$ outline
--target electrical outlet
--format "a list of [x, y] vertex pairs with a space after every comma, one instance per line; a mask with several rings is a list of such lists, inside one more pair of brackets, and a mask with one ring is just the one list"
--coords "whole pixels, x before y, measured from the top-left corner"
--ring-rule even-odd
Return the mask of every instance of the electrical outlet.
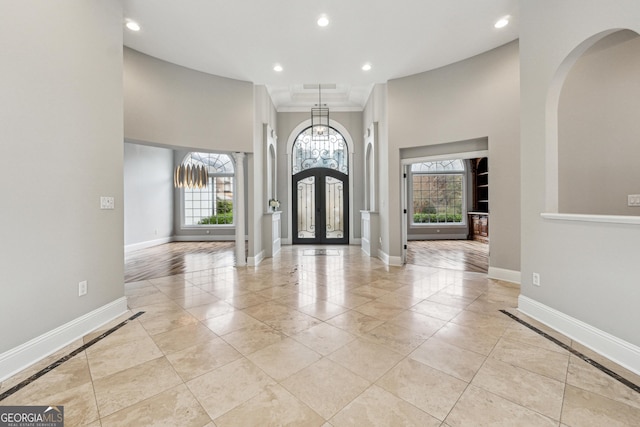
[[79, 296], [83, 296], [87, 294], [88, 290], [88, 283], [86, 280], [84, 281], [79, 282], [78, 287], [78, 294]]
[[533, 273], [532, 276], [532, 282], [534, 286], [540, 286], [540, 277], [539, 273]]

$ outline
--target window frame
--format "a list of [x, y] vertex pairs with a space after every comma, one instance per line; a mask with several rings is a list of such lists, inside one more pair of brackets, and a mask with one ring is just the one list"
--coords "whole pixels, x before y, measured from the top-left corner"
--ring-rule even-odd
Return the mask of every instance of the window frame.
[[[468, 182], [468, 166], [466, 161], [461, 159], [450, 159], [453, 160], [459, 160], [462, 162], [463, 170], [425, 172], [417, 171], [413, 171], [413, 164], [410, 164], [407, 175], [408, 183], [408, 206], [409, 220], [408, 224], [410, 228], [467, 228], [468, 224], [467, 212], [468, 198], [469, 200], [467, 180]], [[458, 175], [462, 177], [462, 183], [461, 194], [462, 198], [461, 209], [461, 222], [455, 222], [419, 223], [414, 221], [414, 175], [429, 175], [433, 176], [442, 175]], [[445, 162], [450, 160], [442, 160], [438, 161], [431, 161], [419, 162], [420, 164], [425, 163], [430, 163]]]
[[[214, 152], [216, 153], [194, 152], [189, 152], [183, 157], [182, 164], [191, 160], [191, 154], [196, 153], [212, 155], [223, 155], [228, 157], [233, 168], [233, 172], [213, 172], [211, 167], [208, 168], [209, 179], [213, 180], [218, 177], [228, 177], [232, 178], [232, 194], [233, 192], [232, 202], [234, 207], [233, 224], [186, 224], [186, 188], [180, 188], [179, 194], [180, 208], [180, 224], [182, 230], [195, 230], [218, 229], [234, 229], [236, 226], [236, 220], [235, 209], [237, 197], [237, 190], [236, 192], [237, 180], [235, 179], [236, 171], [236, 166], [234, 157], [228, 153]], [[211, 191], [208, 184], [207, 190]]]

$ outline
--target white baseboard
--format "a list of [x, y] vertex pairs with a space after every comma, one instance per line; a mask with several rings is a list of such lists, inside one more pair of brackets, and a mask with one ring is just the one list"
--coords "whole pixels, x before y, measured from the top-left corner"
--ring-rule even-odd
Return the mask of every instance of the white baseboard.
[[506, 281], [518, 284], [521, 284], [521, 272], [493, 267], [488, 267], [488, 277], [494, 279]]
[[349, 244], [352, 245], [360, 246], [362, 241], [361, 238], [352, 238]]
[[264, 260], [265, 256], [265, 252], [263, 249], [262, 251], [254, 257], [248, 257], [247, 260], [247, 265], [250, 266], [256, 266], [258, 265]]
[[173, 241], [172, 237], [167, 237], [158, 239], [127, 245], [125, 247], [125, 253], [143, 249], [163, 244], [169, 243]]
[[407, 235], [407, 241], [426, 240], [468, 240], [468, 235], [466, 230], [464, 234], [451, 233], [449, 234], [413, 234]]
[[179, 242], [187, 242], [210, 241], [235, 241], [235, 235], [177, 235], [172, 237], [172, 241]]
[[116, 300], [29, 341], [19, 346], [0, 354], [0, 382], [23, 370], [31, 365], [55, 352], [126, 312], [127, 310], [127, 297], [122, 297]]
[[518, 310], [527, 315], [541, 322], [609, 359], [640, 376], [640, 347], [627, 342], [612, 335], [525, 296], [519, 295]]
[[403, 265], [401, 257], [391, 256], [390, 256], [381, 249], [378, 249], [378, 258], [382, 260], [385, 264], [393, 266], [401, 266]]

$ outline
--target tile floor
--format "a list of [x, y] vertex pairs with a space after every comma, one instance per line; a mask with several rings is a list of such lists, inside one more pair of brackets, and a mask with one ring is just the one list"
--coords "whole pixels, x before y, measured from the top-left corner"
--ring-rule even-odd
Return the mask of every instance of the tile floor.
[[309, 256], [309, 247], [286, 246], [276, 258], [266, 260], [257, 268], [222, 267], [125, 284], [131, 312], [1, 384], [0, 393], [141, 310], [144, 314], [3, 401], [1, 405], [64, 404], [67, 425], [108, 426], [412, 426], [640, 426], [640, 395], [498, 311], [505, 308], [638, 384], [640, 378], [516, 312], [518, 286], [488, 279], [485, 274], [418, 266], [386, 267], [378, 260], [364, 256], [358, 247], [333, 247], [340, 255]]

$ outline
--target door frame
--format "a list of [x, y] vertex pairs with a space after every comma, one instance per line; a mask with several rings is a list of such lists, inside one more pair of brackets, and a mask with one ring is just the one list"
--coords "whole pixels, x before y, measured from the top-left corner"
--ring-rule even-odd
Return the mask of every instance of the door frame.
[[409, 169], [411, 164], [420, 162], [457, 159], [465, 160], [480, 157], [489, 157], [488, 147], [486, 150], [470, 151], [460, 151], [449, 154], [415, 157], [402, 157], [400, 161], [401, 167], [400, 179], [403, 184], [401, 198], [402, 202], [401, 211], [402, 222], [401, 245], [401, 263], [406, 265], [406, 248], [408, 244], [408, 235], [409, 213], [410, 213], [408, 192], [411, 187], [407, 181], [403, 176], [405, 174], [409, 177]]
[[[312, 168], [300, 172], [292, 177], [292, 186], [291, 190], [292, 194], [292, 236], [293, 244], [349, 244], [349, 186], [350, 182], [349, 175], [332, 169], [324, 168]], [[301, 180], [312, 176], [315, 177], [315, 206], [316, 212], [315, 219], [316, 238], [301, 238], [297, 237], [297, 224], [297, 215], [298, 211], [297, 200], [297, 183]], [[331, 177], [341, 181], [346, 185], [343, 185], [343, 215], [344, 233], [342, 238], [332, 238], [330, 239], [326, 237], [326, 188], [325, 186], [327, 177]]]
[[[287, 217], [282, 220], [286, 221], [287, 233], [287, 237], [282, 239], [282, 244], [293, 244], [293, 222], [292, 224], [293, 205], [292, 182], [293, 182], [292, 167], [292, 149], [298, 135], [307, 128], [311, 126], [310, 117], [296, 126], [289, 135], [286, 145], [286, 159], [285, 163], [287, 166], [287, 208], [286, 213]], [[350, 133], [344, 126], [330, 118], [330, 126], [339, 132], [343, 137], [347, 146], [349, 154], [348, 162], [349, 168], [349, 176], [353, 175], [354, 169], [354, 141]], [[360, 244], [362, 239], [354, 237], [354, 220], [360, 221], [360, 218], [354, 219], [354, 211], [353, 198], [349, 197], [349, 244]], [[354, 194], [354, 179], [349, 179], [349, 194]]]

